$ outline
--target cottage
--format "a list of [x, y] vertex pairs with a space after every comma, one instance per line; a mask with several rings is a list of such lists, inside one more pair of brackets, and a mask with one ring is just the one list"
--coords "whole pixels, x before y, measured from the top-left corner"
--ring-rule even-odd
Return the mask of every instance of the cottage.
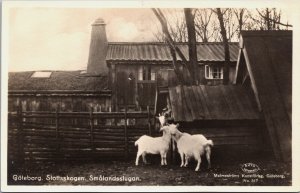
[[[124, 107], [124, 105], [134, 108], [143, 109], [149, 106], [154, 108], [156, 87], [167, 84], [168, 78], [172, 77], [176, 80], [172, 67], [172, 58], [169, 48], [166, 43], [150, 42], [141, 42], [137, 43], [131, 42], [115, 43], [106, 41], [105, 22], [101, 19], [97, 19], [92, 26], [92, 32], [90, 54], [88, 66], [88, 73], [91, 68], [94, 70], [89, 72], [102, 73], [108, 71], [110, 84], [112, 92], [112, 101], [113, 109], [117, 110]], [[200, 83], [211, 85], [222, 84], [223, 76], [224, 54], [222, 43], [197, 43], [197, 55], [199, 67]], [[231, 62], [229, 80], [233, 83], [235, 72], [235, 65], [237, 60], [238, 48], [238, 43], [230, 43]], [[187, 43], [177, 43], [177, 45], [188, 60], [188, 47]]]
[[[168, 47], [166, 43], [152, 42], [108, 42], [106, 34], [104, 19], [98, 18], [92, 25], [91, 38], [88, 62], [86, 71], [74, 71], [20, 72], [10, 73], [9, 83], [10, 103], [16, 105], [22, 94], [22, 100], [28, 101], [26, 105], [30, 103], [35, 103], [31, 100], [33, 96], [45, 96], [46, 92], [48, 97], [52, 96], [53, 100], [59, 93], [65, 97], [58, 99], [64, 102], [60, 106], [67, 104], [73, 106], [67, 108], [71, 111], [76, 111], [76, 108], [80, 108], [85, 111], [87, 107], [77, 107], [75, 100], [68, 99], [67, 94], [74, 96], [81, 93], [81, 101], [87, 105], [96, 105], [101, 106], [101, 110], [106, 110], [118, 111], [123, 110], [125, 106], [132, 110], [144, 110], [149, 106], [152, 111], [155, 105], [156, 89], [158, 87], [177, 84], [177, 79], [172, 69], [172, 58]], [[224, 53], [222, 43], [218, 42], [212, 43], [197, 43], [197, 54], [200, 78], [199, 83], [207, 85], [215, 85], [222, 84], [223, 78]], [[230, 82], [233, 83], [235, 74], [236, 63], [238, 55], [238, 43], [230, 43], [230, 49], [231, 61], [229, 77]], [[177, 45], [187, 59], [188, 57], [188, 47], [187, 43], [177, 43]], [[88, 102], [94, 93], [96, 94], [93, 100], [98, 100], [100, 95], [103, 100], [101, 104]], [[44, 108], [39, 106], [38, 108], [29, 107], [26, 109], [35, 110], [40, 110]], [[53, 103], [51, 100], [43, 99], [50, 104], [40, 106], [48, 106]], [[10, 107], [10, 111], [16, 108]], [[44, 110], [52, 110], [48, 107]], [[36, 105], [41, 104], [37, 101]], [[45, 77], [41, 77], [43, 73]]]

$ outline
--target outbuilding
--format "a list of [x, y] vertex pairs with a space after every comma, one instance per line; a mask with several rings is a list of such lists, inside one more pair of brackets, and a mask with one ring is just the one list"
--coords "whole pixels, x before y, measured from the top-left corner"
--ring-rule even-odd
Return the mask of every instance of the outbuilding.
[[237, 66], [235, 82], [253, 91], [259, 110], [262, 112], [268, 134], [272, 144], [273, 151], [277, 159], [287, 161], [291, 160], [292, 118], [292, 43], [292, 31], [243, 31], [241, 34], [240, 45], [240, 49]]

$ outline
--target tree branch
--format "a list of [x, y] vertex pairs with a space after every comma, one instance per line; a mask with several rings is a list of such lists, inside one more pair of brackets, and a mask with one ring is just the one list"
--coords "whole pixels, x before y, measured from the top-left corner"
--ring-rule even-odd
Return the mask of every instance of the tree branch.
[[256, 9], [258, 13], [263, 19], [268, 20], [277, 24], [280, 25], [287, 27], [293, 27], [293, 25], [287, 24], [285, 24], [270, 18], [268, 18], [261, 13], [258, 9]]

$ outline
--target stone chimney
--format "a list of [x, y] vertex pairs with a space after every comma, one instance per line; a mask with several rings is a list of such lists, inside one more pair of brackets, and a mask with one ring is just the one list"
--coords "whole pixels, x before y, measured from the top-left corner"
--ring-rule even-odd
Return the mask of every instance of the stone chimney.
[[87, 69], [87, 73], [97, 75], [102, 74], [106, 74], [108, 73], [108, 69], [106, 63], [106, 57], [108, 44], [107, 39], [104, 20], [102, 18], [98, 18], [92, 25], [91, 38], [89, 54]]

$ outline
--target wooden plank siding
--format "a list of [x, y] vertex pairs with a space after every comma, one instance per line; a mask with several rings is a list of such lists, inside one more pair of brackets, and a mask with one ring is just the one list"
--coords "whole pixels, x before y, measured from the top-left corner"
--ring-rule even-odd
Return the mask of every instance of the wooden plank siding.
[[52, 97], [46, 96], [47, 97], [42, 96], [38, 96], [32, 97], [34, 96], [27, 97], [25, 96], [21, 97], [11, 95], [13, 96], [9, 96], [10, 104], [9, 102], [8, 111], [10, 112], [17, 111], [19, 103], [22, 104], [22, 111], [55, 111], [58, 107], [62, 111], [66, 112], [87, 111], [92, 108], [96, 112], [102, 111], [107, 112], [110, 110], [110, 106], [111, 102], [110, 97], [97, 97], [91, 96], [87, 97], [75, 96], [70, 97], [66, 96], [59, 97], [59, 96]]
[[254, 84], [256, 92], [255, 93], [261, 105], [267, 126], [273, 146], [274, 153], [277, 158], [287, 161], [291, 159], [291, 84], [292, 86], [291, 77], [291, 68], [292, 64], [291, 55], [292, 44], [291, 33], [290, 35], [274, 37], [270, 36], [259, 36], [249, 37], [245, 36], [243, 40], [244, 44], [244, 54], [248, 71], [252, 82]]
[[[47, 161], [93, 160], [113, 159], [112, 158], [122, 159], [135, 154], [137, 150], [134, 143], [139, 137], [146, 134], [148, 135], [153, 126], [146, 123], [151, 123], [152, 115], [147, 112], [100, 112], [96, 113], [90, 112], [58, 112], [22, 112], [18, 114], [14, 113], [9, 113], [8, 130], [9, 141], [8, 146], [9, 163], [22, 159], [26, 162]], [[68, 123], [67, 119], [84, 119], [87, 124], [83, 125], [61, 124]], [[53, 124], [45, 124], [32, 121], [32, 117], [39, 119], [52, 119]], [[142, 120], [143, 124], [137, 124], [129, 120]], [[95, 124], [93, 120], [104, 119], [101, 123]], [[20, 118], [20, 114], [27, 119]], [[18, 135], [21, 130], [23, 135]], [[20, 154], [24, 154], [21, 159]]]
[[[195, 126], [193, 127], [183, 126], [179, 128], [181, 131], [186, 132], [192, 134], [202, 134], [208, 139], [214, 140], [213, 141], [215, 146], [234, 145], [253, 145], [257, 147], [258, 149], [263, 143], [263, 135], [261, 134], [263, 129], [262, 125], [260, 126], [253, 127], [245, 126], [244, 124], [240, 126], [233, 126], [227, 127], [229, 126], [217, 127], [207, 127], [207, 123], [201, 123], [201, 121], [197, 124], [202, 126], [200, 127]], [[267, 148], [268, 144], [264, 143], [265, 144], [265, 148]]]

